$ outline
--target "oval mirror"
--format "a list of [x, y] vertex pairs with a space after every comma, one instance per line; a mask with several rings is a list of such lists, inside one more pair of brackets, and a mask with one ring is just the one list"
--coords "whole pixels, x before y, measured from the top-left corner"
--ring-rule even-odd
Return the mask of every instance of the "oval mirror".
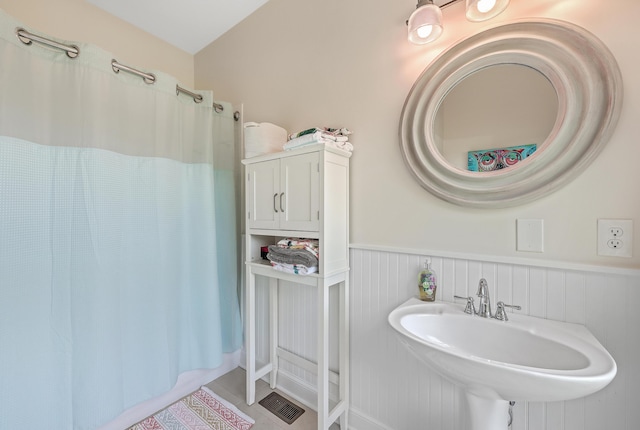
[[[517, 162], [532, 154], [550, 134], [556, 121], [558, 109], [558, 100], [554, 87], [543, 74], [529, 67], [515, 64], [502, 64], [487, 67], [471, 74], [459, 82], [444, 98], [437, 111], [433, 126], [434, 144], [447, 163], [456, 168], [476, 172], [482, 172], [516, 166]], [[492, 156], [497, 148], [513, 148], [509, 153], [500, 158]]]
[[575, 177], [591, 162], [609, 138], [618, 119], [622, 98], [622, 78], [616, 62], [609, 50], [592, 34], [572, 24], [552, 19], [511, 23], [490, 29], [457, 43], [434, 60], [416, 81], [405, 102], [400, 121], [400, 142], [404, 160], [412, 173], [422, 186], [440, 198], [459, 205], [481, 207], [507, 207], [528, 202], [554, 191]]

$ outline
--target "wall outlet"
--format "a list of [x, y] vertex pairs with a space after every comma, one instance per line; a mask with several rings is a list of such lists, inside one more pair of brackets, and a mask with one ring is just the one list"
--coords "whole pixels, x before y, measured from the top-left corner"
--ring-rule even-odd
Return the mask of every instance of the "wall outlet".
[[633, 221], [620, 219], [598, 219], [597, 242], [597, 249], [598, 255], [604, 256], [627, 257], [632, 257], [633, 231]]

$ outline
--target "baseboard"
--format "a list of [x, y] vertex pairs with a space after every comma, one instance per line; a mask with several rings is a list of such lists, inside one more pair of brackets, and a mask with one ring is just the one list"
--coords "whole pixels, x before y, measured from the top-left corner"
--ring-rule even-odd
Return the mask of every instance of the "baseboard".
[[[277, 389], [293, 400], [310, 409], [317, 411], [317, 392], [316, 388], [298, 377], [284, 370], [280, 369], [278, 373]], [[358, 409], [351, 407], [349, 411], [349, 430], [394, 430], [369, 417]], [[330, 383], [330, 401], [335, 403], [337, 400], [338, 387]], [[245, 362], [241, 361], [240, 367], [245, 368]], [[262, 378], [267, 382], [268, 378]], [[244, 349], [241, 354], [244, 356]]]
[[395, 430], [373, 419], [357, 409], [351, 406], [349, 414], [349, 430]]
[[[278, 372], [277, 389], [281, 391], [295, 400], [301, 403], [305, 406], [317, 412], [317, 393], [316, 388], [305, 381], [285, 371], [279, 370]], [[335, 398], [331, 399], [335, 401]]]
[[[277, 389], [292, 399], [317, 412], [317, 393], [315, 388], [299, 378], [287, 372], [279, 371], [278, 378]], [[393, 430], [367, 416], [356, 408], [350, 407], [349, 412], [349, 430]], [[337, 386], [330, 387], [330, 401], [337, 402]]]

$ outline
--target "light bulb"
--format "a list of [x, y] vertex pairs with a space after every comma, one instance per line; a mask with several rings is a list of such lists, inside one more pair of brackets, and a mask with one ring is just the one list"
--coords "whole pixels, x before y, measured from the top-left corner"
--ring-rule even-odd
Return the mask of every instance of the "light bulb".
[[408, 34], [408, 39], [411, 43], [418, 44], [425, 44], [436, 40], [442, 32], [442, 13], [439, 7], [429, 1], [421, 0], [418, 7], [411, 15], [407, 22]]
[[416, 30], [417, 34], [420, 39], [425, 39], [431, 34], [433, 30], [433, 26], [431, 25], [423, 25], [425, 26], [421, 26]]
[[510, 0], [466, 0], [466, 18], [470, 21], [476, 22], [488, 20], [496, 16], [506, 9]]
[[477, 7], [478, 11], [482, 13], [486, 13], [493, 9], [496, 3], [496, 0], [479, 0], [477, 3]]

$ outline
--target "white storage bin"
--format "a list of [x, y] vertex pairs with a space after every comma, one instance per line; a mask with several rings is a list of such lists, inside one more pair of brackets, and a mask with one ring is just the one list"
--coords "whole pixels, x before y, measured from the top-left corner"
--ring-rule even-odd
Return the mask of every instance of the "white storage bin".
[[287, 141], [287, 131], [283, 128], [273, 124], [265, 122], [262, 123], [248, 122], [244, 124], [244, 158], [250, 158], [267, 153], [279, 152], [283, 150], [283, 146]]

